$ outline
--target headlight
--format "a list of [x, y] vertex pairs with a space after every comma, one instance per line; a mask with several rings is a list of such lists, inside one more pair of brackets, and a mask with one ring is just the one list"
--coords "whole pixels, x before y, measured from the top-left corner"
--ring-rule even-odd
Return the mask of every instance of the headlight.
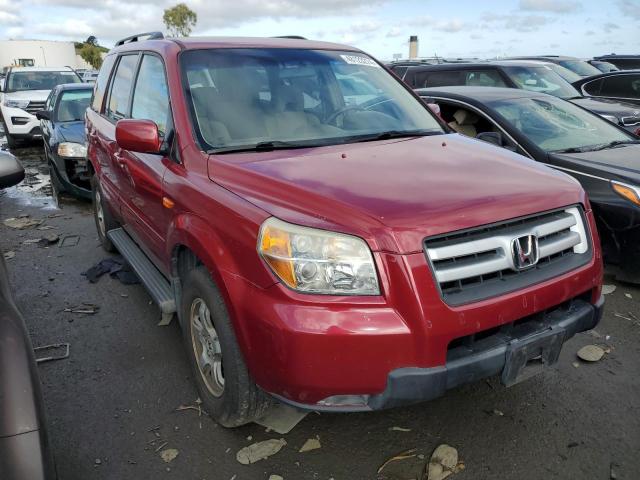
[[300, 292], [339, 295], [380, 295], [376, 270], [371, 252], [368, 246], [362, 239], [349, 235], [293, 225], [272, 217], [266, 220], [261, 227], [258, 248], [261, 255], [277, 276], [289, 287]]
[[611, 181], [611, 185], [614, 191], [621, 196], [635, 204], [635, 205], [640, 206], [640, 189], [634, 186], [625, 184], [615, 181]]
[[29, 104], [29, 100], [21, 100], [5, 99], [4, 103], [6, 107], [11, 108], [16, 108], [23, 109], [27, 108]]
[[610, 115], [600, 114], [601, 117], [615, 124], [619, 124], [619, 119], [616, 117], [612, 115]]
[[86, 146], [76, 143], [64, 142], [59, 144], [58, 149], [58, 155], [63, 157], [74, 158], [85, 158], [87, 153]]

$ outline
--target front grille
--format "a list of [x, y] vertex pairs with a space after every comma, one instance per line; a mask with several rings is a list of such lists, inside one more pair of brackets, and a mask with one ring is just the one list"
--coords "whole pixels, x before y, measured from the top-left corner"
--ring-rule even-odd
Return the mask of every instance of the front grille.
[[621, 122], [622, 120], [622, 125], [627, 126], [633, 126], [640, 125], [640, 116], [628, 116], [626, 117], [622, 117]]
[[33, 115], [35, 115], [35, 113], [39, 111], [44, 110], [46, 102], [44, 101], [30, 101], [28, 105], [25, 110], [29, 113]]
[[[519, 289], [564, 273], [588, 262], [591, 257], [591, 250], [581, 207], [571, 207], [566, 209], [544, 213], [430, 238], [425, 240], [425, 250], [443, 298], [448, 304], [458, 305], [491, 297]], [[521, 270], [515, 265], [512, 250], [512, 240], [527, 235], [537, 236], [539, 260], [533, 267]]]

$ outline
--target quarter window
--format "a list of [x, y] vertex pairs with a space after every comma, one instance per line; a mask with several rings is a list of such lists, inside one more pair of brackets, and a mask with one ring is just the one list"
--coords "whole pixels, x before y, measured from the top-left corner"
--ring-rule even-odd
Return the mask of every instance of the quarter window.
[[137, 79], [132, 106], [131, 117], [137, 119], [147, 119], [155, 122], [161, 135], [166, 134], [167, 123], [169, 112], [169, 99], [166, 79], [163, 62], [157, 57], [153, 55], [144, 55]]
[[452, 86], [457, 86], [464, 85], [464, 79], [461, 72], [450, 71], [448, 72], [424, 72], [416, 74], [415, 79], [415, 88], [429, 87]]
[[583, 88], [586, 93], [590, 95], [599, 95], [603, 83], [602, 79], [598, 79], [600, 80], [597, 80], [585, 83], [582, 88]]
[[126, 55], [121, 58], [116, 71], [112, 84], [106, 113], [107, 117], [115, 121], [127, 117], [132, 83], [136, 65], [138, 60], [138, 55]]
[[102, 111], [102, 107], [109, 78], [116, 58], [113, 54], [105, 58], [97, 78], [94, 91], [91, 108], [95, 111], [100, 113]]

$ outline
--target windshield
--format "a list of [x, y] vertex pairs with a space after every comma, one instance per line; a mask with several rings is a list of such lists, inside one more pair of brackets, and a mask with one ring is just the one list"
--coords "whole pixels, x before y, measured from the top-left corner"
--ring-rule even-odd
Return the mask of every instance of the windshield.
[[281, 147], [337, 144], [374, 139], [378, 135], [418, 135], [443, 133], [441, 126], [424, 105], [410, 94], [396, 79], [365, 54], [350, 52], [298, 49], [211, 49], [187, 51], [180, 57], [187, 90], [191, 97], [192, 115], [201, 140], [207, 149], [231, 150], [235, 147], [245, 147], [279, 143]]
[[584, 61], [578, 60], [564, 60], [559, 62], [561, 66], [562, 66], [574, 72], [582, 77], [585, 77], [599, 74], [601, 73], [598, 69]]
[[558, 64], [550, 63], [546, 65], [565, 80], [570, 83], [572, 83], [582, 79], [583, 77], [572, 71]]
[[549, 152], [569, 150], [590, 150], [609, 143], [631, 141], [632, 137], [594, 114], [585, 111], [569, 102], [553, 98], [522, 98], [518, 99], [494, 101], [488, 104], [494, 109], [526, 137], [543, 150]]
[[11, 92], [33, 90], [51, 90], [57, 85], [69, 83], [81, 83], [81, 80], [75, 72], [71, 71], [13, 71], [9, 74], [6, 92]]
[[536, 67], [508, 66], [504, 68], [505, 73], [513, 80], [520, 89], [549, 94], [564, 99], [579, 97], [580, 95], [578, 91], [550, 68], [545, 66]]
[[56, 115], [57, 122], [64, 122], [79, 121], [84, 119], [84, 114], [90, 103], [92, 92], [91, 88], [84, 90], [78, 90], [64, 91], [58, 103]]

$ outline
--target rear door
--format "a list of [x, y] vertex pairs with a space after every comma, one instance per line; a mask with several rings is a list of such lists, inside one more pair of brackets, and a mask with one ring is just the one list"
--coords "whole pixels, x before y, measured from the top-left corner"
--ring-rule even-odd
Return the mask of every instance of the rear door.
[[[119, 150], [118, 154], [123, 174], [126, 178], [128, 198], [123, 204], [123, 215], [138, 241], [148, 254], [153, 257], [157, 265], [161, 267], [159, 259], [164, 258], [167, 213], [163, 204], [163, 178], [169, 158], [164, 154], [149, 154]], [[159, 56], [149, 53], [144, 53], [141, 58], [139, 69], [135, 78], [131, 101], [130, 118], [152, 120], [157, 126], [164, 145], [163, 151], [167, 151], [173, 123], [171, 119], [168, 90], [164, 64]]]

